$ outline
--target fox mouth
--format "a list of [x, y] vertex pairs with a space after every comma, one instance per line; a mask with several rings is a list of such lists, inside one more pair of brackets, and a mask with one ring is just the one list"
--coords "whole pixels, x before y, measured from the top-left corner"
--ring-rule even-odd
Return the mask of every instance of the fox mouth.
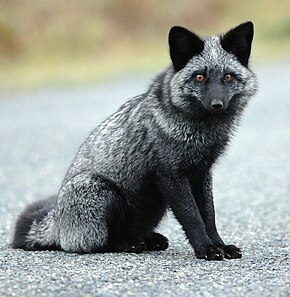
[[217, 109], [219, 110], [213, 109], [209, 109], [209, 112], [212, 114], [219, 114], [224, 113], [226, 109]]

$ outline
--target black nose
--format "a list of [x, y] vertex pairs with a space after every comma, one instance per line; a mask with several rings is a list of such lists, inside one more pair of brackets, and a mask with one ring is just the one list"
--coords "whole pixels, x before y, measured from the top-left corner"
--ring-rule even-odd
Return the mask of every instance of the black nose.
[[211, 104], [211, 109], [214, 111], [221, 111], [223, 108], [223, 102], [218, 100], [213, 100]]

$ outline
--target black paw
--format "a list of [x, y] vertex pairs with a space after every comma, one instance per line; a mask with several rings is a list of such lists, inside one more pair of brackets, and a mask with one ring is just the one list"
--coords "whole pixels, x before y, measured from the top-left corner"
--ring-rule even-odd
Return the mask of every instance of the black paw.
[[211, 260], [215, 260], [219, 261], [223, 260], [224, 256], [223, 250], [220, 248], [216, 246], [212, 245], [210, 245], [203, 253], [197, 254], [197, 257], [203, 259], [205, 259], [209, 261]]
[[118, 252], [135, 253], [140, 253], [146, 250], [147, 250], [147, 246], [145, 241], [141, 240], [139, 241], [128, 243], [126, 243], [122, 245], [118, 248], [117, 249]]
[[242, 253], [240, 249], [234, 245], [224, 245], [226, 246], [222, 246], [221, 248], [224, 252], [224, 254], [225, 258], [230, 259], [240, 258], [242, 257]]
[[159, 251], [166, 250], [168, 247], [168, 239], [164, 236], [158, 233], [152, 233], [146, 237], [146, 243], [148, 252], [149, 251]]

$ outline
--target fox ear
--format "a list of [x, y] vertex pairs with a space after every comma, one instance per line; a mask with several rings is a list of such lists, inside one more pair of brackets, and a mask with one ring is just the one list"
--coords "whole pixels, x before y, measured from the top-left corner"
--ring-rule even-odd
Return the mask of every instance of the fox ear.
[[204, 43], [198, 36], [186, 29], [182, 27], [175, 26], [171, 28], [169, 34], [169, 38], [168, 38], [170, 50], [170, 56], [174, 66], [175, 70], [178, 71], [182, 69], [191, 58], [195, 55], [197, 55], [203, 51], [204, 47]]
[[251, 50], [251, 45], [254, 33], [254, 27], [252, 22], [247, 22], [241, 24], [235, 28], [231, 30], [224, 35], [221, 40], [221, 45], [226, 51], [234, 54], [237, 58], [240, 63], [246, 67], [248, 66], [248, 61], [250, 56]]

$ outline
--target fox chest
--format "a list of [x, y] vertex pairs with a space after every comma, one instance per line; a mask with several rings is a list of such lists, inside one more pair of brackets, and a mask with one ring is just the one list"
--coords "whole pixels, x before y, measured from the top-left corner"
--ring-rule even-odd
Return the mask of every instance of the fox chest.
[[209, 134], [197, 134], [195, 135], [188, 135], [188, 138], [171, 140], [164, 148], [162, 155], [162, 160], [165, 167], [169, 166], [171, 169], [184, 171], [193, 166], [202, 166], [210, 167], [224, 150], [226, 145], [228, 142], [228, 137], [225, 135], [219, 135], [217, 138]]

